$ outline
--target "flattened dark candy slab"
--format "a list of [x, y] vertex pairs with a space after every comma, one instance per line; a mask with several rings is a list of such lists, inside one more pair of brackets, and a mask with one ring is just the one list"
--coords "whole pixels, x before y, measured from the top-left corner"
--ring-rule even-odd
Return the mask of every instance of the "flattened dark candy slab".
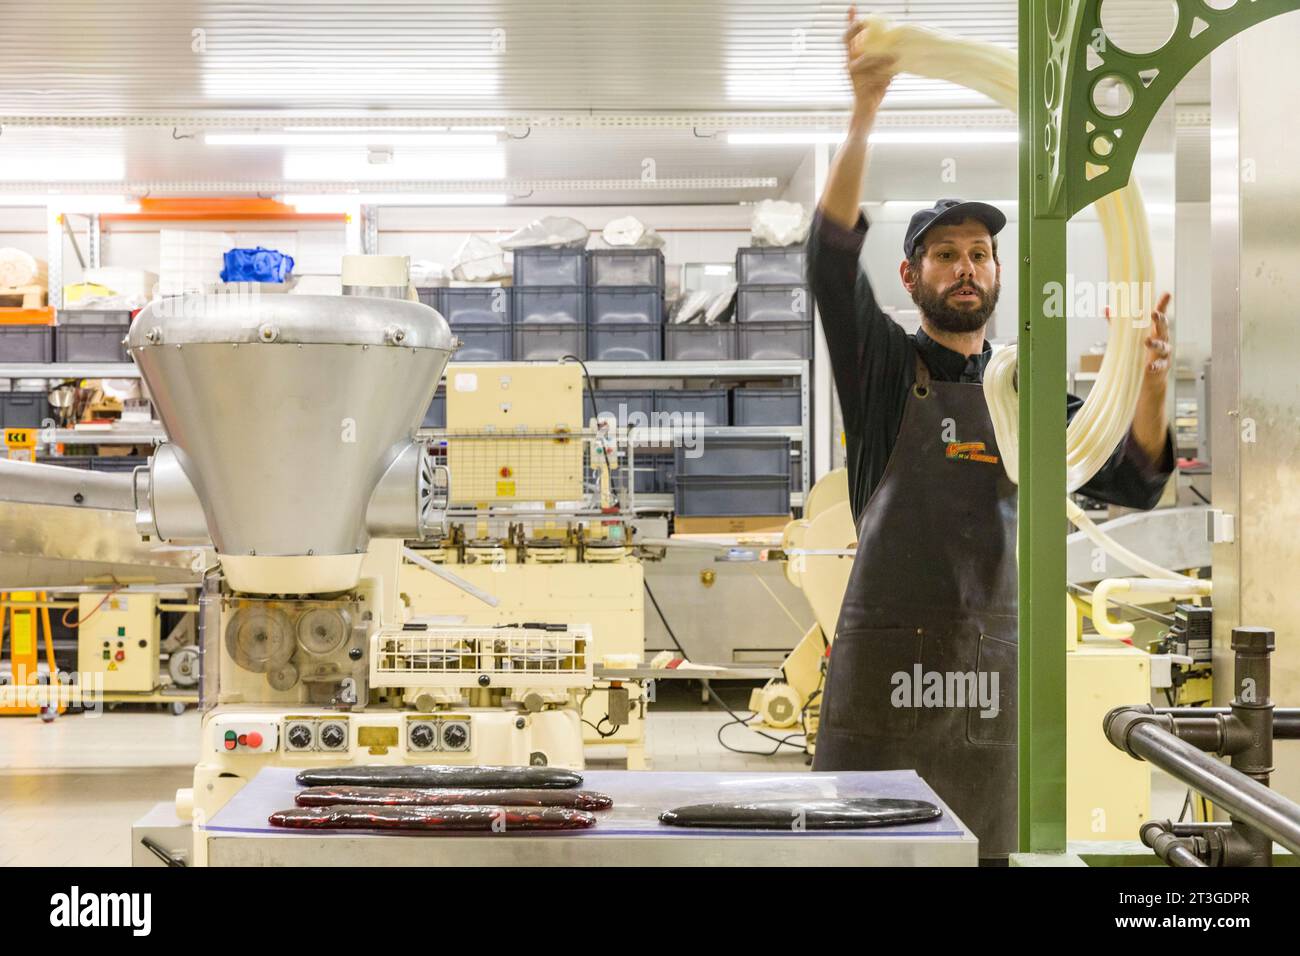
[[297, 774], [297, 783], [306, 786], [367, 786], [409, 788], [436, 788], [569, 789], [581, 786], [583, 779], [579, 773], [558, 768], [544, 767], [450, 766], [411, 766], [367, 765], [363, 766], [321, 768], [304, 770]]
[[853, 829], [890, 826], [929, 821], [938, 818], [942, 812], [939, 807], [925, 801], [893, 798], [846, 798], [831, 800], [789, 800], [696, 804], [665, 811], [659, 815], [660, 822], [671, 826], [710, 828], [783, 830], [800, 830]]

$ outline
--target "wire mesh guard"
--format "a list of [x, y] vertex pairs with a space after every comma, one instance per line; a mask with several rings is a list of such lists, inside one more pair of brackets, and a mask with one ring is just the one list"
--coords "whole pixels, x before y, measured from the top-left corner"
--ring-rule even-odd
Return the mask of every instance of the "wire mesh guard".
[[461, 514], [504, 509], [513, 513], [608, 513], [621, 509], [628, 501], [630, 454], [626, 438], [612, 431], [607, 434], [594, 429], [523, 429], [513, 431], [485, 430], [467, 431], [449, 430], [432, 447], [434, 464], [445, 464], [450, 474], [450, 512]]
[[432, 687], [456, 688], [487, 687], [581, 687], [593, 685], [592, 667], [588, 652], [590, 633], [586, 628], [543, 629], [511, 626], [503, 627], [442, 627], [423, 630], [380, 631], [371, 637], [371, 685], [391, 688]]

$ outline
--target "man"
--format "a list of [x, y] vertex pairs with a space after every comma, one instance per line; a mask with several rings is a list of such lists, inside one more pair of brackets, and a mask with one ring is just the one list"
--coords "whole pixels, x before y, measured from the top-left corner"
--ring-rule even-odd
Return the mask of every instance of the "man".
[[[894, 71], [893, 57], [849, 53], [854, 106], [848, 137], [835, 156], [808, 243], [809, 282], [823, 322], [845, 425], [851, 503], [860, 539], [830, 658], [814, 770], [915, 769], [976, 833], [982, 860], [1000, 860], [1016, 849], [1016, 488], [1004, 472], [980, 383], [991, 352], [984, 333], [998, 301], [1001, 277], [996, 238], [1007, 219], [995, 206], [945, 199], [911, 217], [898, 275], [921, 312], [921, 330], [910, 336], [881, 310], [858, 263], [867, 225], [859, 207], [870, 129]], [[1137, 508], [1153, 508], [1173, 468], [1172, 438], [1164, 412], [1169, 355], [1164, 295], [1157, 309], [1146, 349], [1146, 372], [1131, 433], [1083, 492], [1094, 498]], [[845, 48], [861, 28], [851, 13]], [[1067, 396], [1067, 416], [1083, 403]]]

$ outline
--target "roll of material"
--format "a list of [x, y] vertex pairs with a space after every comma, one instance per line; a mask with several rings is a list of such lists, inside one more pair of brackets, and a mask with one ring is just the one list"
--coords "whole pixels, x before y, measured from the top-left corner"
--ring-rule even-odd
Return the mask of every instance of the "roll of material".
[[44, 260], [38, 259], [23, 250], [12, 247], [2, 247], [0, 251], [0, 287], [24, 287], [33, 285], [46, 286], [48, 274], [47, 264]]

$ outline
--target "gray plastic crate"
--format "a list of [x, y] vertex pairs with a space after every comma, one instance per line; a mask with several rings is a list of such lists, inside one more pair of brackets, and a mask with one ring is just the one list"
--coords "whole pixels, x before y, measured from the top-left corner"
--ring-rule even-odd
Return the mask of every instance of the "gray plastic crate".
[[511, 361], [513, 357], [513, 346], [511, 330], [508, 326], [496, 325], [466, 326], [462, 325], [456, 328], [454, 334], [461, 344], [460, 348], [453, 352], [450, 362], [486, 362]]
[[513, 297], [511, 289], [503, 287], [448, 287], [440, 290], [438, 310], [452, 327], [504, 325], [509, 326], [512, 322]]
[[739, 426], [786, 426], [802, 424], [802, 408], [801, 391], [797, 388], [758, 388], [738, 387], [732, 390], [733, 401], [732, 424]]
[[736, 282], [740, 285], [792, 285], [806, 282], [806, 248], [802, 245], [783, 247], [744, 247], [737, 251], [735, 268]]
[[764, 360], [811, 359], [813, 346], [813, 327], [811, 322], [793, 322], [789, 323], [764, 323], [744, 325], [738, 328], [738, 358]]
[[654, 405], [656, 415], [670, 414], [691, 414], [693, 423], [698, 425], [713, 426], [724, 426], [729, 424], [728, 403], [728, 395], [726, 389], [709, 389], [685, 390], [655, 390]]
[[94, 471], [111, 472], [130, 472], [139, 466], [146, 466], [149, 460], [146, 456], [95, 456], [90, 458], [90, 469]]
[[728, 323], [710, 326], [691, 324], [669, 324], [664, 327], [664, 348], [665, 358], [670, 361], [727, 361], [737, 358], [737, 331], [734, 324]]
[[742, 286], [738, 288], [736, 300], [736, 321], [743, 324], [806, 321], [810, 321], [812, 304], [810, 291], [806, 285]]
[[591, 288], [588, 293], [587, 312], [589, 324], [595, 326], [607, 324], [622, 325], [627, 324], [662, 325], [664, 320], [662, 291], [658, 289], [614, 288]]
[[517, 325], [514, 330], [514, 341], [515, 361], [544, 361], [557, 360], [569, 354], [582, 359], [586, 359], [586, 327], [582, 324], [564, 323], [560, 324], [531, 324], [524, 326]]
[[586, 249], [548, 248], [527, 248], [513, 251], [513, 283], [515, 287], [528, 286], [532, 287], [541, 286], [585, 287], [587, 283], [586, 276]]
[[54, 359], [54, 339], [51, 325], [0, 325], [0, 362], [11, 363], [51, 363]]
[[677, 476], [753, 476], [780, 477], [788, 481], [790, 470], [790, 439], [773, 435], [769, 437], [723, 438], [710, 438], [702, 441], [698, 456], [692, 457], [684, 447], [675, 448], [675, 466]]
[[90, 470], [92, 456], [86, 455], [63, 455], [55, 456], [38, 456], [37, 463], [84, 470]]
[[130, 362], [130, 357], [124, 342], [130, 322], [122, 324], [60, 324], [55, 327], [55, 360], [59, 362]]
[[513, 289], [514, 309], [514, 321], [516, 325], [529, 324], [556, 325], [563, 323], [584, 324], [586, 313], [586, 293], [584, 289], [549, 287], [517, 288]]
[[588, 253], [588, 279], [590, 287], [653, 287], [663, 291], [665, 279], [664, 255], [660, 249], [614, 249], [610, 250], [593, 250]]
[[446, 395], [444, 389], [439, 388], [432, 399], [422, 422], [422, 428], [446, 428]]
[[689, 476], [677, 474], [674, 483], [674, 508], [676, 515], [683, 517], [728, 517], [786, 515], [790, 509], [790, 490], [788, 473], [777, 476], [719, 476], [703, 475]]
[[40, 428], [45, 420], [51, 415], [46, 392], [28, 392], [0, 392], [0, 427], [11, 428]]
[[129, 326], [132, 316], [131, 310], [64, 309], [58, 309], [57, 314], [57, 321], [59, 325], [114, 325]]
[[662, 326], [639, 324], [609, 325], [591, 325], [588, 330], [588, 359], [605, 361], [659, 361], [662, 357]]
[[417, 287], [416, 291], [420, 302], [441, 312], [441, 308], [440, 295], [443, 290], [443, 287]]
[[674, 456], [661, 456], [655, 461], [656, 492], [669, 493], [674, 492], [676, 468]]
[[790, 485], [792, 493], [805, 491], [802, 484], [802, 465], [801, 456], [796, 454], [791, 457], [790, 476]]
[[[648, 426], [652, 421], [651, 417], [654, 410], [654, 392], [648, 389], [630, 390], [625, 389], [613, 390], [601, 390], [594, 391], [597, 417], [609, 417], [618, 422], [620, 426], [627, 427], [633, 425]], [[584, 395], [584, 418], [591, 413], [590, 404]]]

